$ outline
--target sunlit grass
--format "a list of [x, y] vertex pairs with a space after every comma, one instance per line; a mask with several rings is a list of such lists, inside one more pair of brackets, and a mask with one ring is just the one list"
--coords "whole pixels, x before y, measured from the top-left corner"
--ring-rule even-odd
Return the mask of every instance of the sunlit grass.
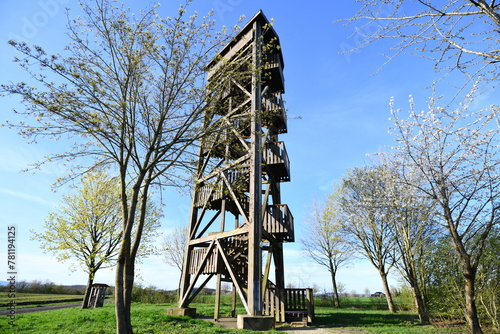
[[421, 325], [416, 314], [409, 312], [405, 312], [391, 313], [386, 310], [352, 309], [337, 309], [329, 307], [316, 307], [315, 311], [316, 315], [315, 321], [315, 325], [321, 327], [343, 328], [356, 329], [372, 333], [400, 333], [409, 334], [454, 333], [467, 333], [466, 328], [440, 328], [429, 325]]
[[[101, 308], [89, 309], [72, 308], [17, 315], [14, 327], [8, 324], [7, 320], [0, 321], [0, 333], [18, 333], [37, 334], [60, 333], [83, 334], [103, 334], [114, 333], [116, 329], [114, 310], [114, 304], [108, 303]], [[249, 331], [240, 331], [225, 329], [208, 322], [198, 319], [191, 319], [187, 317], [177, 317], [165, 315], [168, 305], [142, 304], [132, 304], [132, 322], [134, 333], [141, 334], [149, 333], [154, 334], [174, 333], [185, 334], [214, 333], [252, 333]]]
[[[108, 303], [102, 308], [89, 309], [71, 308], [17, 315], [14, 327], [9, 325], [7, 316], [0, 320], [0, 333], [24, 333], [31, 334], [38, 333], [105, 334], [116, 332], [114, 304]], [[336, 309], [329, 307], [316, 307], [316, 317], [313, 326], [335, 329], [347, 329], [351, 331], [356, 331], [372, 333], [404, 333], [408, 334], [461, 333], [466, 333], [465, 327], [451, 328], [441, 328], [420, 325], [415, 314], [407, 312], [400, 312], [393, 314], [385, 310], [349, 309]], [[168, 316], [166, 312], [167, 308], [176, 306], [172, 304], [149, 304], [133, 303], [132, 308], [132, 325], [136, 334], [146, 333], [163, 334], [169, 333], [190, 334], [218, 333], [222, 334], [253, 333], [249, 331], [226, 329], [200, 319], [191, 319], [187, 317], [180, 317]], [[197, 314], [204, 316], [213, 316], [213, 304], [194, 303], [190, 306], [197, 308]], [[231, 310], [230, 304], [224, 303], [221, 309], [221, 314], [225, 316], [229, 315]], [[240, 308], [239, 313], [244, 312]]]

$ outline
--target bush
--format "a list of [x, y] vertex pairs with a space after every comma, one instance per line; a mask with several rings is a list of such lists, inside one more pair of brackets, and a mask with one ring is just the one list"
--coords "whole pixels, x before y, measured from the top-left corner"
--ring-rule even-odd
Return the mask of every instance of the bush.
[[[85, 290], [85, 286], [76, 285], [74, 286], [56, 285], [55, 283], [48, 281], [34, 280], [32, 281], [20, 281], [16, 282], [16, 291], [22, 293], [54, 294], [75, 295], [83, 295]], [[9, 287], [7, 286], [0, 287], [0, 291], [8, 291]]]
[[132, 292], [132, 301], [137, 302], [154, 304], [167, 303], [173, 303], [177, 302], [177, 291], [169, 291], [158, 289], [154, 286], [143, 287], [140, 285], [134, 285]]

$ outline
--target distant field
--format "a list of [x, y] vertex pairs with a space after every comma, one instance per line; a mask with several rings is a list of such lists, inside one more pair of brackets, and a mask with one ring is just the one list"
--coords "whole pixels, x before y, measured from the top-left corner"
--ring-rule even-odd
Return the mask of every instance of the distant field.
[[13, 301], [18, 305], [33, 305], [50, 303], [76, 301], [83, 301], [83, 295], [73, 295], [51, 294], [45, 294], [23, 293], [16, 293], [14, 297], [9, 297], [9, 293], [3, 291], [0, 295], [0, 306], [6, 306]]

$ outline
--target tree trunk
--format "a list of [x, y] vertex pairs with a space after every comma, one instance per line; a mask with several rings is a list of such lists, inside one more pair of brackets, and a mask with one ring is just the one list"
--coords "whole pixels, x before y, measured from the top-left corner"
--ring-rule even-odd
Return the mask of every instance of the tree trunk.
[[89, 271], [88, 280], [85, 291], [84, 298], [82, 304], [82, 309], [88, 308], [88, 305], [90, 297], [93, 281], [94, 281], [95, 273], [91, 271]]
[[129, 259], [129, 261], [125, 267], [124, 276], [124, 288], [123, 292], [125, 304], [126, 312], [129, 320], [130, 318], [132, 298], [132, 293], [134, 280], [135, 260], [133, 259]]
[[[130, 305], [127, 305], [125, 296], [126, 286], [125, 279], [126, 264], [127, 262], [125, 254], [119, 254], [116, 268], [115, 287], [115, 306], [116, 322], [117, 334], [132, 334], [132, 328], [130, 318]], [[122, 253], [122, 250], [119, 252]]]
[[330, 270], [332, 283], [333, 289], [334, 307], [336, 308], [340, 308], [340, 303], [339, 299], [338, 290], [336, 282], [336, 274], [331, 268]]
[[[463, 242], [462, 237], [458, 234], [448, 209], [447, 214], [447, 222], [448, 228], [451, 234], [451, 238], [454, 243], [457, 254], [461, 260], [462, 268], [465, 284], [465, 316], [469, 325], [471, 334], [482, 334], [482, 330], [480, 324], [477, 312], [475, 290], [475, 284], [477, 269], [477, 267], [471, 265], [471, 257], [467, 252]], [[476, 254], [477, 258], [483, 253]]]
[[465, 314], [472, 334], [483, 334], [480, 324], [477, 313], [475, 290], [475, 277], [476, 279], [475, 269], [470, 268], [466, 270], [465, 281]]
[[418, 285], [419, 284], [413, 283], [411, 288], [413, 293], [418, 314], [419, 315], [419, 319], [422, 324], [427, 324], [430, 322], [430, 318], [428, 306], [424, 298]]
[[396, 310], [392, 297], [388, 284], [387, 277], [387, 275], [383, 270], [379, 270], [380, 275], [382, 280], [383, 285], [386, 296], [386, 298], [388, 306], [390, 312], [395, 313], [396, 313]]

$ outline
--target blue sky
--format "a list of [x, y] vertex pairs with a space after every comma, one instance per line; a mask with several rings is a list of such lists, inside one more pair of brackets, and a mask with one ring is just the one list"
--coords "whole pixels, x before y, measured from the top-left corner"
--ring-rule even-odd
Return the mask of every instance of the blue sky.
[[[389, 120], [389, 99], [394, 96], [399, 106], [406, 107], [409, 93], [416, 97], [417, 104], [423, 109], [430, 92], [424, 89], [436, 76], [429, 62], [405, 55], [397, 59], [376, 75], [372, 75], [386, 60], [380, 54], [386, 50], [389, 44], [381, 42], [348, 55], [338, 54], [343, 50], [356, 46], [360, 37], [346, 38], [354, 32], [354, 26], [345, 27], [332, 21], [352, 16], [360, 5], [351, 1], [334, 2], [330, 0], [313, 1], [304, 5], [284, 0], [198, 0], [190, 7], [204, 13], [212, 8], [216, 9], [215, 17], [220, 25], [233, 26], [241, 14], [249, 19], [261, 8], [269, 19], [273, 18], [281, 42], [285, 64], [286, 105], [289, 113], [289, 132], [283, 136], [291, 162], [292, 182], [282, 185], [282, 201], [288, 204], [295, 218], [296, 238], [300, 238], [308, 208], [314, 200], [323, 198], [332, 191], [332, 184], [344, 174], [346, 169], [365, 164], [368, 160], [366, 156], [394, 143], [388, 132]], [[30, 241], [30, 229], [40, 230], [48, 213], [56, 209], [60, 196], [68, 190], [51, 191], [51, 184], [67, 170], [64, 166], [49, 166], [36, 173], [20, 171], [46, 154], [64, 148], [64, 142], [42, 142], [38, 144], [27, 144], [12, 130], [0, 127], [0, 259], [6, 259], [6, 243], [7, 225], [17, 225], [17, 262], [19, 280], [49, 280], [59, 284], [84, 284], [87, 278], [81, 269], [71, 274], [66, 263], [57, 263], [54, 256], [42, 252], [35, 241]], [[75, 0], [25, 0], [22, 7], [17, 0], [3, 0], [0, 16], [0, 82], [18, 81], [25, 75], [12, 61], [15, 54], [6, 40], [15, 39], [42, 46], [50, 52], [59, 52], [67, 42], [64, 7], [70, 7], [75, 14], [78, 10]], [[328, 272], [301, 255], [299, 243], [285, 245], [285, 261], [286, 281], [302, 287], [316, 285], [331, 291]], [[359, 262], [348, 268], [339, 270], [338, 280], [344, 284], [347, 291], [380, 291], [382, 287], [377, 272], [366, 263]], [[164, 264], [159, 257], [143, 260], [138, 273], [143, 284], [169, 289], [176, 289], [178, 271]], [[162, 231], [167, 232], [188, 223], [190, 199], [169, 188], [164, 197], [166, 205]], [[15, 98], [1, 98], [2, 121], [12, 118], [12, 108], [22, 108]], [[175, 1], [163, 1], [159, 11], [161, 15], [173, 15], [179, 3]], [[110, 269], [97, 273], [96, 281], [112, 284], [114, 274]], [[124, 0], [133, 9], [140, 8], [142, 1]], [[0, 277], [7, 274], [6, 261], [0, 260]]]

